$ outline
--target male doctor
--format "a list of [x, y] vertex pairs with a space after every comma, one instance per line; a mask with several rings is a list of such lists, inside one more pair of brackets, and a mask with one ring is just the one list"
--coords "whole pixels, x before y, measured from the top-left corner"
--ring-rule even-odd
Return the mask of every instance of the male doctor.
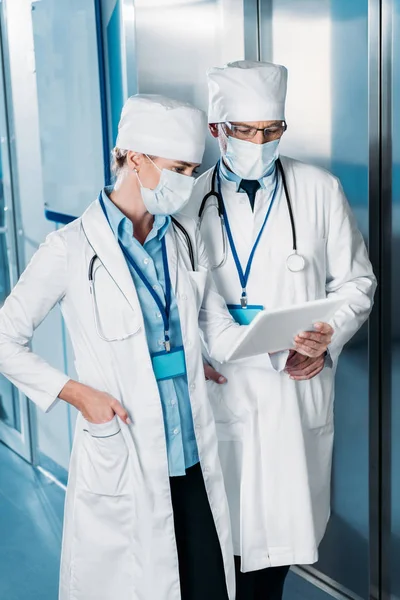
[[237, 600], [279, 600], [282, 596], [284, 581], [290, 565], [315, 563], [330, 514], [330, 486], [333, 434], [334, 375], [341, 350], [369, 316], [376, 283], [363, 240], [338, 180], [325, 170], [279, 155], [279, 142], [286, 129], [285, 114], [287, 71], [283, 66], [259, 62], [239, 61], [208, 71], [209, 99], [209, 129], [220, 145], [221, 159], [217, 166], [198, 178], [189, 213], [198, 218], [217, 286], [237, 321], [250, 322], [260, 308], [275, 308], [338, 295], [345, 297], [346, 302], [330, 323], [317, 323], [314, 331], [297, 336], [292, 349], [270, 356], [266, 370], [265, 357], [223, 365], [209, 359], [206, 369], [219, 438], [219, 449], [230, 506], [237, 574]]

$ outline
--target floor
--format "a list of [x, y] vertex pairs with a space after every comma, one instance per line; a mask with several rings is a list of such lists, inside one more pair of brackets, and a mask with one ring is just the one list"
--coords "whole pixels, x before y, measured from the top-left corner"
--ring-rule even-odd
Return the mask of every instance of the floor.
[[0, 446], [0, 598], [6, 600], [57, 600], [57, 595], [64, 492], [2, 444]]
[[[25, 462], [0, 442], [0, 598], [6, 600], [57, 600], [58, 577], [64, 496], [63, 490]], [[286, 585], [285, 600], [328, 600], [327, 596], [294, 574], [290, 574]]]

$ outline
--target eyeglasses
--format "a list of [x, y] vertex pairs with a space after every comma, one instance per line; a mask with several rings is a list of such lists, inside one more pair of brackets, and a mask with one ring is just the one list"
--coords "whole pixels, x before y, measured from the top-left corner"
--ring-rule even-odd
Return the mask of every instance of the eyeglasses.
[[258, 131], [262, 131], [265, 141], [272, 141], [280, 138], [287, 129], [287, 125], [285, 121], [264, 128], [258, 128], [240, 124], [236, 124], [229, 122], [221, 123], [224, 132], [227, 136], [231, 136], [239, 139], [246, 140], [253, 139], [256, 135]]

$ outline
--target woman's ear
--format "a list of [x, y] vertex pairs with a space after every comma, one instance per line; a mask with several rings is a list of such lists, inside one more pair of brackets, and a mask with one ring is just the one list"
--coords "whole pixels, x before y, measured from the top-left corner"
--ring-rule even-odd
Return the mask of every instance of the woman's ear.
[[135, 170], [139, 172], [145, 160], [145, 156], [141, 153], [136, 152], [132, 151], [128, 151], [127, 158], [127, 165], [130, 170]]

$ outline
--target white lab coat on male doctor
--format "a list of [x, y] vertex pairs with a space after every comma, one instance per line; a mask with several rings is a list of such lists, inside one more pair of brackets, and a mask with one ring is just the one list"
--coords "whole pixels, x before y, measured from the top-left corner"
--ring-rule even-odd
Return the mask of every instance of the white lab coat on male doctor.
[[[95, 201], [82, 217], [64, 228], [51, 234], [35, 255], [0, 312], [0, 370], [44, 411], [49, 410], [69, 378], [31, 352], [28, 345], [34, 331], [58, 301], [71, 337], [76, 359], [76, 368], [81, 382], [111, 394], [125, 406], [132, 420], [131, 427], [117, 419], [100, 425], [88, 423], [79, 412], [71, 459], [65, 513], [59, 600], [179, 600], [181, 596], [162, 407], [149, 353], [141, 310], [129, 269], [99, 205]], [[178, 303], [186, 360], [190, 397], [198, 447], [207, 493], [221, 545], [230, 599], [234, 599], [234, 569], [228, 507], [218, 455], [217, 441], [212, 411], [207, 396], [198, 330], [198, 318], [211, 350], [221, 360], [241, 331], [230, 316], [221, 297], [216, 292], [208, 275], [204, 249], [193, 220], [182, 217], [181, 221], [192, 239], [198, 269], [191, 273], [187, 245], [182, 235], [171, 226], [165, 235], [171, 279]], [[97, 335], [88, 280], [88, 264], [96, 253], [100, 259], [93, 264], [99, 326], [102, 335], [110, 339], [133, 333], [127, 340], [110, 342], [104, 341]]]
[[[220, 456], [230, 505], [235, 555], [242, 556], [242, 571], [252, 571], [271, 566], [314, 563], [318, 556], [318, 546], [324, 534], [330, 514], [330, 480], [334, 431], [333, 422], [334, 379], [338, 359], [343, 346], [369, 316], [376, 283], [363, 240], [338, 180], [326, 171], [289, 158], [281, 157], [294, 213], [298, 251], [306, 260], [306, 267], [302, 272], [292, 273], [286, 268], [286, 260], [293, 247], [288, 209], [281, 186], [255, 255], [247, 288], [248, 302], [271, 309], [340, 294], [347, 300], [344, 308], [337, 312], [331, 323], [335, 332], [329, 351], [333, 363], [312, 380], [296, 382], [281, 370], [286, 361], [286, 354], [275, 358], [277, 364], [266, 369], [266, 357], [222, 365], [211, 359], [212, 365], [227, 378], [228, 384], [208, 383], [218, 431]], [[225, 205], [242, 268], [246, 266], [250, 251], [264, 219], [271, 197], [262, 189], [257, 193], [253, 215], [246, 193], [236, 193], [236, 184], [222, 180], [222, 189]], [[209, 199], [200, 229], [211, 266], [220, 264], [223, 256], [221, 226], [213, 197]], [[228, 246], [227, 263], [213, 271], [215, 283], [228, 304], [239, 304], [242, 291], [231, 251]], [[188, 211], [193, 216], [197, 215], [203, 198], [211, 189], [212, 169], [198, 178]]]

